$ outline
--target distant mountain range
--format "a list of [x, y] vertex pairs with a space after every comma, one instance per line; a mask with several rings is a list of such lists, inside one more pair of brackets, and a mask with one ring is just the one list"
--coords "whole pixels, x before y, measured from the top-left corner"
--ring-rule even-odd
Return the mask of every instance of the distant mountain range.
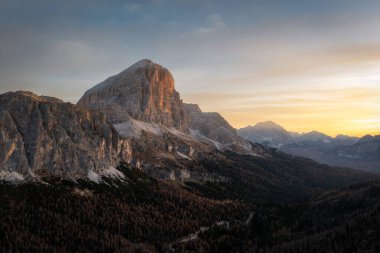
[[367, 135], [361, 138], [353, 137], [340, 134], [335, 137], [332, 137], [316, 131], [312, 131], [307, 133], [298, 133], [288, 131], [281, 126], [271, 121], [259, 123], [253, 126], [248, 126], [238, 130], [238, 134], [244, 138], [254, 143], [259, 143], [274, 148], [276, 148], [286, 153], [298, 156], [307, 157], [319, 162], [334, 166], [338, 166], [349, 167], [362, 170], [374, 172], [380, 172], [380, 135], [375, 136]]

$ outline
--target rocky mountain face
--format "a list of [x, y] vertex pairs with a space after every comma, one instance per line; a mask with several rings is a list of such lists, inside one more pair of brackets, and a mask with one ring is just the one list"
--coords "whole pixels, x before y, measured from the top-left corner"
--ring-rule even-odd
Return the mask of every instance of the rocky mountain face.
[[331, 137], [325, 134], [315, 131], [300, 134], [287, 131], [277, 124], [269, 124], [266, 122], [257, 124], [256, 126], [239, 129], [238, 133], [243, 137], [253, 142], [263, 144], [272, 147], [277, 148], [282, 151], [289, 154], [306, 157], [332, 166], [336, 166], [349, 167], [374, 172], [380, 172], [380, 141], [379, 136], [372, 136], [368, 135], [361, 138], [339, 135], [335, 137]]
[[252, 146], [249, 142], [238, 136], [236, 131], [220, 114], [202, 112], [198, 105], [183, 103], [178, 92], [175, 90], [173, 77], [167, 69], [149, 60], [141, 60], [120, 73], [107, 79], [86, 92], [78, 102], [78, 106], [89, 109], [94, 109], [105, 113], [120, 135], [131, 140], [136, 151], [136, 155], [141, 163], [145, 163], [145, 167], [152, 167], [162, 166], [166, 162], [174, 163], [178, 167], [183, 167], [183, 160], [196, 160], [211, 155], [216, 151], [231, 150], [242, 153], [252, 153]]
[[30, 92], [11, 92], [0, 95], [0, 179], [13, 180], [22, 180], [26, 178], [37, 178], [41, 176], [54, 176], [74, 179], [84, 177], [89, 177], [96, 180], [99, 176], [98, 174], [113, 173], [113, 167], [118, 166], [120, 160], [128, 161], [131, 156], [131, 146], [128, 140], [121, 138], [103, 114], [77, 107], [69, 103], [65, 103], [58, 99], [36, 95]]
[[172, 127], [183, 130], [187, 128], [188, 124], [188, 120], [185, 115], [179, 93], [174, 89], [174, 80], [170, 72], [165, 68], [146, 59], [140, 61], [118, 74], [108, 78], [87, 91], [78, 102], [78, 105], [83, 107], [100, 110], [105, 112], [110, 122], [115, 123], [119, 123], [127, 121], [131, 118], [140, 121], [159, 124], [168, 127]]
[[[246, 152], [252, 149], [252, 145], [237, 135], [237, 131], [217, 112], [202, 112], [198, 105], [194, 104], [183, 104], [186, 113], [189, 120], [189, 124], [190, 132], [195, 136], [200, 133], [201, 135], [205, 136], [218, 143], [232, 147], [233, 150], [242, 152]], [[218, 147], [219, 149], [222, 147]]]

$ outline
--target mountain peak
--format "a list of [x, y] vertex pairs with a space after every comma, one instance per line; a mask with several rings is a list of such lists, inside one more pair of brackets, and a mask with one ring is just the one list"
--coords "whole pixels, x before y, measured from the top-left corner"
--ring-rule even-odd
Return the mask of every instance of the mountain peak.
[[252, 126], [253, 125], [250, 125], [246, 127], [239, 129], [242, 130], [246, 129], [261, 130], [268, 130], [282, 132], [286, 132], [286, 130], [280, 125], [272, 121], [267, 121], [263, 122], [260, 122]]
[[321, 132], [314, 130], [311, 131], [306, 133], [301, 136], [305, 136], [316, 137], [321, 138], [331, 138], [331, 137]]
[[350, 135], [341, 134], [337, 134], [335, 138], [337, 140], [344, 140], [357, 139], [357, 138], [349, 136]]
[[333, 138], [323, 133], [319, 132], [315, 130], [302, 134], [299, 138], [300, 140], [305, 141], [311, 141], [315, 142], [320, 141], [327, 143], [330, 143], [332, 139]]
[[155, 63], [149, 59], [144, 59], [140, 60], [136, 62], [128, 68], [136, 68], [143, 67], [154, 64], [159, 65]]
[[125, 70], [114, 76], [108, 78], [87, 91], [78, 102], [78, 105], [88, 108], [101, 110], [107, 114], [109, 120], [113, 123], [119, 123], [128, 121], [130, 117], [136, 120], [160, 124], [169, 127], [174, 127], [180, 129], [184, 129], [186, 124], [186, 120], [182, 106], [182, 101], [179, 94], [175, 89], [174, 80], [170, 72], [166, 68], [147, 59], [144, 59], [137, 62]]
[[267, 128], [272, 128], [285, 129], [282, 126], [272, 121], [264, 121], [266, 122], [261, 122], [257, 123], [254, 127]]
[[[168, 69], [157, 63], [156, 63], [149, 59], [143, 59], [136, 62], [115, 76], [120, 76], [127, 77], [137, 73], [136, 72], [141, 74], [141, 70], [147, 71], [152, 70], [156, 70], [159, 72], [164, 72], [169, 75], [171, 76], [171, 74]], [[112, 79], [114, 76], [113, 76], [108, 79]]]
[[360, 143], [373, 141], [375, 138], [375, 137], [369, 134], [366, 134], [366, 135], [360, 138], [359, 141]]
[[242, 128], [238, 131], [239, 135], [253, 142], [264, 143], [271, 146], [277, 146], [277, 144], [282, 145], [287, 143], [291, 140], [291, 136], [283, 127], [272, 121], [266, 121], [264, 122], [260, 122], [253, 126], [249, 126]]

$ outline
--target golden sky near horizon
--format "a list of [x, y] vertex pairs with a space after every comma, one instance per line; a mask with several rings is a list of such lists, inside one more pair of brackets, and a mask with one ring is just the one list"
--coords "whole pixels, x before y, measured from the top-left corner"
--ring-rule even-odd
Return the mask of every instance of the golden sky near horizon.
[[[220, 81], [216, 85], [226, 92], [190, 92], [183, 95], [185, 102], [199, 103], [204, 111], [219, 111], [236, 129], [260, 122], [271, 120], [291, 131], [304, 132], [315, 130], [334, 136], [338, 134], [345, 134], [360, 137], [366, 134], [376, 135], [380, 134], [380, 46], [374, 45], [362, 45], [357, 47], [309, 53], [301, 55], [295, 53], [287, 56], [287, 64], [275, 57], [271, 59], [273, 64], [259, 72], [241, 79]], [[245, 92], [241, 92], [239, 87], [244, 87]], [[231, 87], [225, 90], [224, 86]]]

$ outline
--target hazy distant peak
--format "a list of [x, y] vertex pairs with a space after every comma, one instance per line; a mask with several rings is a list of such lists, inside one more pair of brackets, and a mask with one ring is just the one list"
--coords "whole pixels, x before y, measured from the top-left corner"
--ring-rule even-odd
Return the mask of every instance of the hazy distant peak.
[[347, 135], [341, 134], [337, 134], [339, 135], [336, 135], [335, 139], [342, 140], [347, 140], [353, 138], [353, 137]]
[[254, 125], [255, 126], [250, 125], [243, 128], [240, 128], [239, 131], [243, 131], [241, 132], [254, 130], [263, 131], [274, 131], [278, 132], [285, 133], [287, 134], [287, 131], [280, 125], [272, 121], [267, 121], [263, 122], [260, 122]]
[[311, 134], [315, 135], [313, 134], [318, 135], [316, 134], [320, 135], [324, 135], [324, 134], [318, 131], [314, 130], [311, 131], [306, 133], [307, 134]]
[[253, 126], [249, 126], [242, 128], [238, 130], [239, 135], [253, 142], [262, 143], [271, 146], [275, 146], [277, 147], [290, 142], [292, 137], [283, 127], [279, 125], [272, 121], [266, 121], [264, 122], [260, 122]]
[[361, 143], [365, 142], [369, 142], [375, 140], [375, 137], [369, 134], [368, 134], [364, 136], [359, 139], [360, 144]]
[[260, 122], [255, 125], [255, 127], [271, 128], [276, 128], [285, 129], [282, 126], [272, 121], [266, 121], [264, 122]]
[[304, 134], [304, 136], [308, 135], [309, 136], [318, 136], [329, 137], [329, 138], [331, 137], [327, 135], [318, 131], [314, 130], [309, 132], [308, 132]]

